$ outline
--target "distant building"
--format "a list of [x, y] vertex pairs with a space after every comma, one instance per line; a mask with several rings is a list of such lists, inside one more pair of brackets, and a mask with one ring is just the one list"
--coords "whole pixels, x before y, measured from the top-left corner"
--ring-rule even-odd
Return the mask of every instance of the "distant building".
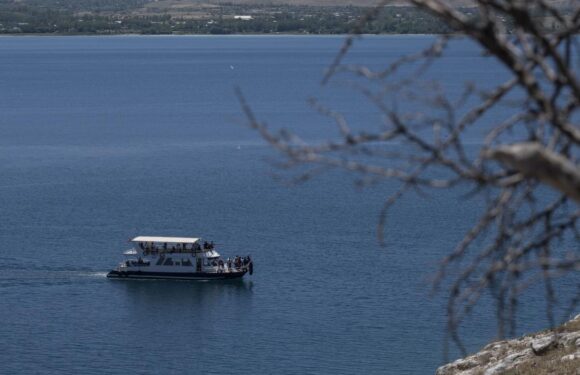
[[251, 20], [254, 18], [250, 15], [234, 15], [234, 19], [238, 20], [242, 20], [247, 21]]

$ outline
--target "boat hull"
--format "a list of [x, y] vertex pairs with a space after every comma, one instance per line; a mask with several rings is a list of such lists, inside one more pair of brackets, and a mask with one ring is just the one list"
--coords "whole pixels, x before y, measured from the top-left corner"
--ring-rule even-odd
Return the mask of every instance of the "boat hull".
[[107, 275], [108, 278], [121, 279], [165, 279], [188, 280], [229, 280], [243, 277], [247, 271], [223, 272], [219, 273], [199, 272], [157, 272], [135, 271], [125, 271], [121, 272], [116, 270], [112, 270]]

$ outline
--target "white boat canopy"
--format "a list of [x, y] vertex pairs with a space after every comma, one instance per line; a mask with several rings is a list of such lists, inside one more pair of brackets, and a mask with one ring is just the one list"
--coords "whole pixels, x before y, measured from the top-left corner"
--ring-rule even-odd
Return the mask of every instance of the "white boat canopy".
[[131, 242], [145, 242], [168, 243], [192, 244], [193, 244], [199, 241], [199, 238], [194, 238], [172, 237], [159, 237], [143, 236], [139, 236], [132, 239]]

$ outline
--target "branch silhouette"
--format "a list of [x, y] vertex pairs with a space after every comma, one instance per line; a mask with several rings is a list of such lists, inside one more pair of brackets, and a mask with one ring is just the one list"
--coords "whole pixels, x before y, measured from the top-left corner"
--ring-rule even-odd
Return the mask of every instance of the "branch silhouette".
[[[413, 5], [434, 15], [458, 32], [456, 34], [439, 36], [424, 50], [401, 58], [381, 69], [344, 64], [343, 60], [359, 36], [362, 25], [376, 17], [389, 1], [384, 1], [370, 11], [347, 38], [322, 80], [322, 85], [341, 77], [352, 77], [356, 83], [355, 87], [383, 116], [382, 131], [354, 131], [340, 113], [327, 108], [314, 99], [311, 103], [314, 109], [333, 120], [338, 130], [338, 139], [312, 144], [304, 141], [291, 131], [272, 132], [266, 124], [258, 120], [240, 89], [235, 90], [248, 124], [285, 157], [284, 168], [291, 170], [296, 167], [295, 181], [305, 181], [327, 169], [336, 168], [350, 171], [363, 181], [395, 180], [399, 187], [385, 199], [378, 222], [378, 238], [382, 243], [385, 222], [390, 207], [410, 192], [459, 188], [470, 190], [468, 197], [481, 196], [488, 202], [479, 218], [456, 246], [443, 259], [435, 279], [435, 289], [448, 288], [447, 321], [448, 338], [465, 354], [465, 349], [458, 331], [460, 324], [471, 312], [486, 291], [490, 291], [495, 299], [499, 337], [515, 333], [519, 297], [531, 284], [544, 283], [547, 318], [555, 325], [553, 306], [557, 296], [552, 280], [568, 272], [580, 270], [580, 248], [569, 248], [560, 240], [568, 238], [577, 245], [580, 241], [578, 226], [580, 211], [580, 127], [578, 123], [580, 102], [580, 82], [577, 76], [580, 52], [577, 35], [580, 31], [580, 4], [573, 2], [566, 8], [557, 8], [543, 0], [517, 1], [493, 0], [476, 0], [477, 16], [471, 17], [452, 7], [442, 0], [410, 0]], [[437, 83], [429, 82], [423, 77], [433, 62], [443, 56], [451, 43], [460, 38], [471, 40], [480, 47], [485, 57], [504, 66], [509, 74], [507, 79], [491, 88], [479, 88], [477, 82], [466, 82], [464, 94], [452, 100]], [[504, 115], [496, 120], [475, 154], [466, 151], [466, 130], [482, 126], [484, 117], [497, 109]], [[421, 113], [403, 110], [396, 103], [404, 100], [422, 108]], [[394, 151], [385, 145], [387, 141], [408, 145], [404, 150]], [[569, 311], [573, 310], [580, 299], [580, 295], [570, 301]], [[544, 23], [547, 16], [554, 25], [548, 29]]]

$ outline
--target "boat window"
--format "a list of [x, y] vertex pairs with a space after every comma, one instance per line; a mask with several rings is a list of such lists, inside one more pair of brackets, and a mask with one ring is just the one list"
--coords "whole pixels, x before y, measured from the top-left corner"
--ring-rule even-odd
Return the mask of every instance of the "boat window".
[[165, 262], [164, 261], [164, 265], [173, 265], [173, 263], [172, 258], [167, 258]]

